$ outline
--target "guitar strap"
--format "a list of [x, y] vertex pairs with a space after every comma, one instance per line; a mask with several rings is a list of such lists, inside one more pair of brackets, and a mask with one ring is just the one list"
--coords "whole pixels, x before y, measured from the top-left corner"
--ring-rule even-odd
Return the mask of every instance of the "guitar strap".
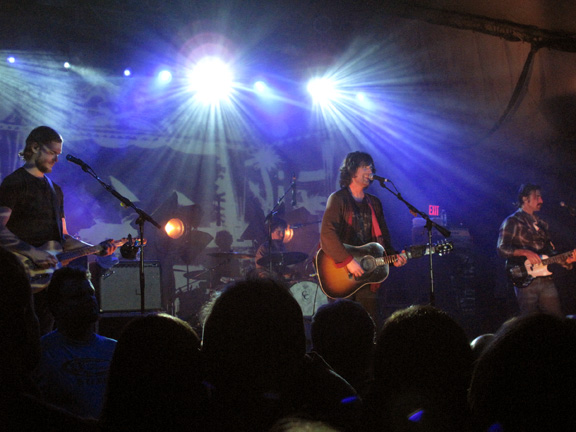
[[62, 222], [62, 218], [60, 210], [57, 204], [58, 201], [56, 192], [53, 184], [51, 180], [48, 176], [44, 176], [47, 182], [50, 187], [52, 195], [52, 201], [54, 213], [59, 231], [59, 235], [62, 243], [64, 243], [63, 231]]
[[370, 199], [367, 200], [369, 206], [371, 210], [372, 218], [372, 233], [375, 239], [376, 238], [380, 243], [382, 238], [382, 233], [372, 205]]
[[[367, 200], [369, 206], [371, 210], [372, 218], [372, 233], [374, 237], [374, 238], [378, 239], [378, 243], [382, 243], [381, 238], [382, 240], [382, 233], [372, 205], [370, 199]], [[379, 284], [370, 284], [370, 289], [372, 292], [376, 292], [379, 288], [381, 284], [377, 283]]]

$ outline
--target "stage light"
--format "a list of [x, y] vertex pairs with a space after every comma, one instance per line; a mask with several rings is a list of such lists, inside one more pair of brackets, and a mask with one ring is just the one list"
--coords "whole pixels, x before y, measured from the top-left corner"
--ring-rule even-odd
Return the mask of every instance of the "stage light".
[[130, 69], [125, 69], [123, 73], [124, 76], [127, 77], [131, 76], [131, 72]]
[[161, 70], [158, 74], [158, 80], [162, 83], [167, 83], [171, 82], [172, 78], [172, 73], [168, 70]]
[[315, 78], [310, 80], [307, 86], [307, 90], [311, 95], [315, 103], [319, 103], [322, 104], [327, 103], [335, 99], [338, 94], [334, 83], [330, 80], [326, 78]]
[[173, 239], [178, 239], [187, 234], [198, 227], [202, 216], [202, 212], [199, 206], [195, 205], [190, 205], [188, 206], [178, 206], [170, 215], [171, 218], [165, 223], [164, 230], [168, 236]]
[[63, 67], [66, 69], [70, 69], [71, 66], [69, 62], [64, 62]]
[[165, 225], [164, 229], [166, 233], [170, 238], [174, 239], [178, 239], [183, 236], [186, 230], [184, 222], [178, 218], [171, 218]]
[[265, 94], [269, 92], [269, 89], [266, 83], [262, 81], [258, 81], [254, 83], [253, 87], [256, 93], [261, 94]]
[[8, 63], [13, 64], [17, 61], [16, 60], [15, 57], [11, 56], [7, 57], [7, 59]]
[[287, 243], [291, 241], [294, 236], [294, 230], [289, 226], [285, 229], [284, 240], [283, 238], [283, 243]]
[[190, 88], [198, 99], [205, 104], [216, 104], [229, 98], [233, 88], [233, 75], [228, 65], [220, 59], [216, 57], [205, 57], [196, 64], [189, 76]]
[[208, 233], [198, 230], [198, 226], [202, 217], [203, 213], [199, 205], [189, 205], [187, 206], [177, 206], [177, 208], [170, 212], [172, 217], [164, 225], [164, 231], [168, 237], [160, 241], [159, 247], [166, 253], [176, 254], [180, 256], [183, 261], [190, 264], [205, 248], [212, 241], [213, 237]]

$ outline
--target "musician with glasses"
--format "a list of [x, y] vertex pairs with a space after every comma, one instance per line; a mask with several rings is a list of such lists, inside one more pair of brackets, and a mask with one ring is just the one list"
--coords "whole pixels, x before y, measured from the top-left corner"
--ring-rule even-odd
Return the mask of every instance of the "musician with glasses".
[[[63, 250], [71, 250], [88, 245], [69, 235], [66, 226], [63, 203], [63, 193], [60, 187], [51, 181], [46, 174], [51, 173], [62, 152], [63, 139], [59, 133], [47, 126], [39, 126], [31, 131], [26, 140], [25, 149], [18, 154], [24, 161], [24, 165], [5, 178], [0, 185], [0, 245], [22, 257], [30, 261], [32, 266], [39, 269], [49, 269], [58, 265], [58, 258], [40, 247], [50, 241], [60, 244]], [[42, 335], [52, 330], [53, 319], [48, 309], [44, 291], [34, 294], [35, 310], [39, 318]], [[103, 250], [101, 255], [110, 255], [116, 248], [110, 241], [101, 242]]]
[[[348, 154], [340, 168], [340, 190], [333, 193], [329, 196], [321, 227], [321, 246], [323, 251], [334, 260], [338, 267], [345, 267], [351, 276], [358, 277], [363, 275], [364, 271], [360, 263], [345, 249], [344, 244], [359, 246], [372, 242], [380, 243], [384, 248], [387, 255], [397, 254], [392, 245], [381, 202], [376, 196], [365, 192], [372, 182], [371, 175], [376, 172], [373, 159], [368, 153], [356, 151]], [[379, 284], [370, 284], [364, 286], [357, 291], [350, 298], [362, 304], [379, 326], [382, 321], [378, 298]], [[398, 254], [398, 258], [393, 264], [397, 267], [405, 265], [407, 261], [406, 257]]]
[[[528, 183], [520, 186], [517, 199], [518, 209], [504, 220], [500, 227], [497, 248], [499, 256], [506, 258], [508, 271], [514, 283], [514, 288], [521, 315], [539, 311], [559, 316], [563, 316], [558, 292], [550, 273], [544, 269], [541, 255], [554, 255], [556, 251], [550, 239], [549, 224], [535, 214], [542, 209], [543, 201], [540, 186]], [[571, 263], [576, 262], [576, 252], [572, 251], [566, 255], [566, 259], [561, 262], [566, 268], [572, 268]], [[531, 275], [526, 272], [529, 268], [539, 270]]]

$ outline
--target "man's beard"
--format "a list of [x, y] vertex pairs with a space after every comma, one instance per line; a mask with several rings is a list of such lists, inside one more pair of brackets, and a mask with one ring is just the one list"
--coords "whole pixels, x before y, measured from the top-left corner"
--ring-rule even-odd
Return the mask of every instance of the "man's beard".
[[52, 171], [52, 167], [46, 162], [47, 163], [42, 164], [38, 161], [36, 161], [35, 164], [36, 168], [41, 172], [45, 174], [45, 173], [49, 173]]

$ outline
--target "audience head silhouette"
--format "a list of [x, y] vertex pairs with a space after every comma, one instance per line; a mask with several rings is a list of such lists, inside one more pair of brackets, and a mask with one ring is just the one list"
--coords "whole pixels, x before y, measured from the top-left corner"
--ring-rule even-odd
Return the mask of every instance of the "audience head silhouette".
[[40, 340], [39, 325], [33, 307], [32, 293], [28, 278], [22, 265], [12, 253], [0, 247], [0, 346], [2, 347], [0, 357], [1, 383], [5, 390], [9, 388], [16, 390], [20, 389], [22, 382], [36, 366], [40, 359]]
[[369, 384], [371, 377], [371, 367], [374, 350], [376, 333], [375, 323], [367, 311], [359, 303], [346, 299], [341, 300], [321, 306], [314, 316], [311, 326], [311, 335], [313, 350], [319, 354], [334, 370], [348, 381], [362, 394]]
[[378, 337], [374, 363], [375, 380], [371, 396], [372, 412], [376, 425], [384, 430], [398, 431], [419, 430], [465, 430], [469, 421], [466, 396], [473, 362], [472, 352], [465, 331], [447, 314], [431, 306], [412, 306], [396, 312], [387, 319]]
[[119, 431], [193, 430], [201, 421], [200, 414], [207, 399], [202, 381], [202, 372], [199, 349], [200, 341], [196, 333], [186, 322], [166, 314], [141, 316], [127, 324], [120, 335], [110, 367], [109, 378], [101, 421], [104, 430]]
[[545, 314], [535, 314], [520, 317], [504, 324], [496, 334], [494, 339], [481, 355], [476, 364], [470, 388], [469, 399], [471, 408], [475, 417], [484, 429], [498, 423], [505, 432], [558, 431], [576, 431], [576, 321]]
[[97, 322], [99, 317], [99, 308], [94, 288], [88, 277], [86, 271], [67, 267], [55, 270], [47, 290], [47, 299], [50, 310], [55, 319], [55, 322], [58, 329], [69, 337], [80, 336], [93, 329], [93, 324]]
[[306, 345], [302, 312], [297, 302], [281, 284], [269, 279], [255, 279], [238, 282], [227, 287], [220, 297], [216, 299], [205, 324], [203, 345], [210, 382], [217, 388], [249, 388], [262, 393], [279, 392], [304, 357]]

